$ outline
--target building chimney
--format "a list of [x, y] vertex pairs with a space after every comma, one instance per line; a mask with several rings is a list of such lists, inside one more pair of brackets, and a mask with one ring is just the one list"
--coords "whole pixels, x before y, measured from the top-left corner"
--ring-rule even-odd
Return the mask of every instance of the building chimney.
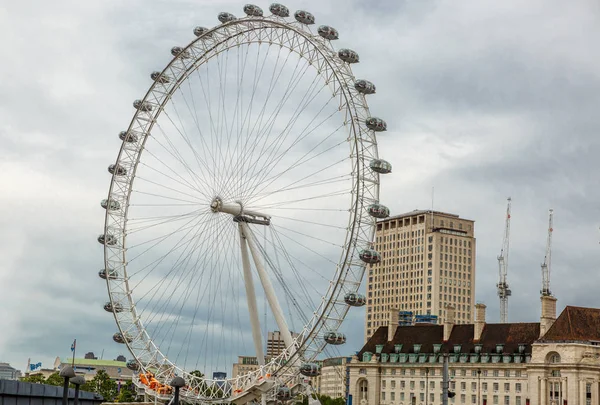
[[392, 342], [399, 324], [399, 309], [397, 308], [393, 308], [389, 310], [388, 319], [388, 342]]
[[475, 306], [475, 311], [474, 334], [474, 341], [479, 341], [485, 325], [486, 305], [482, 303], [477, 303]]
[[444, 341], [448, 341], [455, 323], [455, 307], [451, 305], [447, 305], [445, 309], [446, 309], [446, 315], [443, 327], [443, 331], [444, 335], [443, 339]]
[[556, 319], [556, 303], [557, 299], [555, 297], [547, 295], [543, 295], [541, 298], [541, 307], [540, 330], [540, 338], [542, 338], [550, 328]]

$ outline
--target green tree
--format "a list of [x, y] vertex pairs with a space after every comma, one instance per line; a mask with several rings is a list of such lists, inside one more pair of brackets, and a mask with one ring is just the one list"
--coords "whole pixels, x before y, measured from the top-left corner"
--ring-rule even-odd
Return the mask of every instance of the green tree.
[[196, 377], [200, 378], [204, 378], [204, 374], [200, 371], [199, 370], [195, 370], [191, 372], [190, 371], [190, 375], [196, 376]]
[[131, 382], [130, 384], [126, 384], [122, 385], [118, 395], [115, 401], [118, 402], [136, 402], [136, 398], [134, 385]]
[[62, 386], [64, 383], [64, 378], [60, 377], [59, 373], [57, 372], [56, 372], [47, 377], [44, 383], [45, 384], [57, 386]]
[[43, 375], [41, 374], [33, 374], [35, 375], [31, 375], [24, 377], [21, 378], [21, 381], [30, 383], [34, 383], [41, 384], [45, 383], [45, 379]]
[[108, 375], [105, 370], [98, 370], [96, 374], [92, 380], [88, 381], [79, 388], [83, 391], [94, 392], [99, 394], [103, 396], [104, 400], [107, 402], [113, 401], [117, 395], [118, 388], [116, 382], [110, 379]]

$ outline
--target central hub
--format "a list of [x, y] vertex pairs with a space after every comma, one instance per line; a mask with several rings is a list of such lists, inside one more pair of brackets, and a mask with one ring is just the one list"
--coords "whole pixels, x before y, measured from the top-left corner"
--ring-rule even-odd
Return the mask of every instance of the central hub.
[[243, 204], [239, 201], [231, 203], [226, 203], [219, 197], [215, 197], [210, 205], [211, 210], [215, 213], [221, 212], [231, 214], [234, 218], [234, 222], [243, 222], [264, 225], [270, 225], [270, 216], [264, 214], [259, 212], [244, 209]]

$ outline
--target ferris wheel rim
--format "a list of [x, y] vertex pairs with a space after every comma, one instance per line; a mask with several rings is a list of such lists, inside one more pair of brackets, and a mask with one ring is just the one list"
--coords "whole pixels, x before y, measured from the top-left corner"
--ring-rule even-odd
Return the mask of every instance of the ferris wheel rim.
[[[338, 73], [330, 62], [331, 54], [326, 55], [322, 48], [330, 43], [324, 41], [320, 44], [316, 43], [319, 38], [314, 36], [302, 25], [298, 23], [289, 23], [281, 18], [273, 17], [247, 17], [225, 23], [225, 24], [214, 27], [202, 36], [194, 40], [184, 49], [189, 50], [195, 44], [203, 39], [204, 35], [213, 34], [221, 30], [241, 24], [252, 23], [262, 24], [267, 23], [282, 29], [293, 31], [296, 35], [300, 35], [316, 49], [320, 51], [321, 55], [333, 71]], [[319, 325], [324, 325], [321, 321], [323, 317], [330, 314], [326, 312], [332, 302], [336, 298], [342, 293], [340, 280], [345, 280], [345, 276], [343, 272], [345, 268], [337, 270], [332, 284], [325, 294], [328, 299], [309, 334], [314, 340], [317, 336], [312, 336], [312, 332], [318, 329]], [[342, 81], [336, 76], [340, 85], [340, 90], [346, 98], [346, 105], [349, 113], [352, 117], [352, 124], [353, 128], [350, 132], [355, 134], [354, 141], [358, 148], [359, 141], [362, 141], [357, 134], [364, 132], [356, 128], [358, 126], [356, 109], [356, 105], [352, 99], [348, 100], [348, 88], [341, 85]], [[136, 177], [134, 168], [129, 181], [127, 181], [128, 189], [126, 200], [124, 215], [124, 223], [122, 235], [117, 237], [123, 239], [123, 246], [126, 246], [126, 233], [127, 229], [126, 225], [132, 186]], [[162, 354], [143, 325], [142, 320], [139, 318], [132, 323], [140, 329], [147, 343], [153, 345], [155, 354]], [[356, 183], [356, 209], [359, 209], [358, 205], [365, 198], [358, 191], [362, 186], [362, 180], [359, 179]], [[123, 266], [125, 290], [129, 291], [128, 281], [126, 275], [126, 261], [125, 248], [123, 248]], [[143, 134], [144, 139], [141, 147], [136, 156], [135, 169], [137, 166], [150, 130]], [[137, 118], [143, 113], [138, 109], [134, 115], [126, 132], [132, 131]], [[122, 156], [125, 152], [126, 145], [123, 141], [114, 165], [120, 164]], [[113, 174], [109, 191], [108, 198], [110, 201], [117, 180], [117, 176]], [[135, 303], [131, 294], [128, 294], [131, 314], [135, 319], [136, 315], [135, 308]], [[158, 82], [154, 82], [142, 100], [142, 103], [147, 101], [152, 92], [155, 87], [159, 86]], [[178, 63], [181, 58], [175, 57], [163, 70], [161, 74], [166, 74], [173, 64]], [[105, 255], [105, 268], [108, 269], [109, 262], [108, 257], [111, 247], [106, 244], [104, 245]], [[113, 292], [111, 281], [107, 277], [107, 286], [112, 304], [119, 302], [113, 300]], [[120, 333], [124, 334], [128, 333], [130, 329], [122, 328], [121, 323], [115, 313], [115, 319], [119, 329]], [[371, 200], [378, 201], [378, 177], [374, 187]], [[109, 219], [110, 213], [107, 209], [105, 220], [105, 234], [109, 234]], [[165, 358], [166, 364], [183, 373], [189, 374]], [[192, 71], [197, 69], [196, 63], [201, 58], [195, 58], [194, 63], [190, 64], [188, 71]], [[361, 156], [357, 153], [357, 166], [364, 170], [367, 167], [359, 161]], [[357, 247], [347, 247], [344, 250], [345, 257], [350, 256], [350, 252]], [[175, 82], [180, 83], [187, 80], [187, 74], [184, 74]], [[351, 215], [349, 220], [355, 227], [359, 221]], [[372, 158], [377, 158], [377, 150], [376, 143], [373, 141], [373, 149], [374, 153]], [[355, 234], [350, 233], [354, 231], [349, 231], [351, 242], [355, 243], [357, 239]], [[130, 347], [130, 342], [125, 343], [136, 358], [135, 350]], [[172, 85], [169, 95], [176, 91], [177, 86]], [[162, 105], [155, 114], [156, 118], [162, 111]], [[350, 76], [353, 77], [349, 66], [346, 66]], [[289, 50], [297, 52], [300, 57], [305, 57], [290, 47]], [[265, 27], [259, 27], [247, 31], [254, 31], [258, 29], [262, 29]], [[168, 97], [166, 97], [163, 105], [168, 102]], [[368, 108], [364, 102], [365, 109], [368, 114]], [[339, 264], [345, 264], [346, 260]], [[374, 229], [370, 232], [374, 234]], [[364, 274], [364, 264], [362, 270]], [[286, 356], [282, 355], [280, 357], [284, 358]]]

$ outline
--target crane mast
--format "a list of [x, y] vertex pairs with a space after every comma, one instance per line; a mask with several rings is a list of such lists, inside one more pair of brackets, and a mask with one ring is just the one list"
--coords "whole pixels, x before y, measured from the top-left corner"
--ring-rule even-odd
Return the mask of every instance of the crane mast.
[[541, 266], [542, 274], [542, 289], [540, 292], [542, 296], [551, 296], [552, 294], [550, 288], [550, 281], [551, 259], [552, 234], [553, 230], [553, 209], [549, 209], [549, 219], [547, 239], [545, 256], [544, 261]]
[[497, 285], [497, 291], [500, 301], [500, 323], [507, 323], [508, 313], [508, 297], [512, 295], [507, 282], [508, 259], [509, 253], [510, 225], [511, 209], [511, 200], [510, 196], [507, 200], [507, 208], [506, 213], [504, 234], [502, 246], [500, 254], [497, 258], [499, 266], [499, 281]]

